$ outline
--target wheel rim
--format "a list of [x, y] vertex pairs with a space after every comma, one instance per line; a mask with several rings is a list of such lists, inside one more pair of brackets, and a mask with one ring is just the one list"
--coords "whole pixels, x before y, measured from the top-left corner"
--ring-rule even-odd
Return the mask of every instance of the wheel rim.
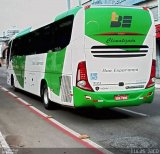
[[44, 91], [44, 102], [47, 106], [49, 101], [48, 98], [48, 90], [46, 88]]

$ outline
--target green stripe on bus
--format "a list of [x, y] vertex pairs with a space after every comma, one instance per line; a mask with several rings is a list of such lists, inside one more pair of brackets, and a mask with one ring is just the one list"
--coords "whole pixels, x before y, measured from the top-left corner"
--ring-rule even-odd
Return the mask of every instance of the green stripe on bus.
[[20, 37], [29, 33], [30, 33], [30, 32], [32, 28], [33, 27], [28, 27], [30, 28], [27, 28], [23, 30], [16, 35], [16, 38]]
[[66, 48], [64, 48], [64, 49], [57, 52], [52, 52], [47, 54], [46, 66], [45, 71], [45, 79], [47, 82], [48, 86], [52, 91], [54, 93], [59, 96], [60, 93], [61, 81], [62, 74], [64, 62], [65, 60], [64, 61], [66, 50]]
[[[146, 103], [151, 103], [152, 101], [153, 100], [155, 87], [152, 87], [147, 89], [127, 91], [111, 92], [91, 92], [79, 89], [80, 88], [74, 87], [74, 106], [77, 107], [94, 107], [99, 108], [110, 107], [114, 107], [131, 106], [135, 106], [140, 105]], [[118, 101], [114, 100], [114, 96], [116, 96], [117, 95], [128, 95], [128, 100], [124, 100]], [[147, 95], [150, 93], [152, 93], [152, 95], [150, 96]], [[89, 100], [88, 98], [90, 97], [91, 99]], [[100, 102], [95, 102], [98, 101]], [[86, 97], [87, 95], [87, 99]]]
[[82, 7], [80, 6], [81, 7], [76, 7], [70, 10], [59, 15], [55, 18], [55, 21], [59, 20], [70, 15], [76, 15], [77, 13]]
[[18, 57], [13, 57], [13, 59], [12, 63], [14, 72], [17, 80], [22, 88], [24, 88], [24, 75], [25, 65], [26, 57], [24, 56], [16, 56]]

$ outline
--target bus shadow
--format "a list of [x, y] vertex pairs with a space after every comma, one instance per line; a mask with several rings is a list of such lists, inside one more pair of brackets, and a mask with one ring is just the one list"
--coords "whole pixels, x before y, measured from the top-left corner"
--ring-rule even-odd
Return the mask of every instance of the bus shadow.
[[12, 87], [8, 88], [9, 90], [10, 91], [11, 91], [15, 94], [20, 96], [21, 98], [21, 96], [26, 97], [33, 99], [37, 101], [41, 101], [41, 98], [40, 97], [33, 94], [20, 89], [13, 90], [13, 88]]
[[125, 119], [134, 118], [134, 117], [126, 113], [121, 112], [116, 110], [113, 109], [115, 108], [105, 108], [101, 109], [93, 108], [84, 108], [76, 109], [64, 107], [61, 107], [61, 110], [74, 114], [73, 116], [77, 116], [89, 119], [100, 120], [106, 120], [121, 119]]
[[[77, 108], [71, 108], [69, 107], [56, 104], [56, 110], [53, 106], [53, 109], [48, 110], [48, 111], [44, 109], [45, 113], [47, 113], [52, 114], [53, 110], [55, 112], [59, 112], [59, 111], [64, 114], [66, 114], [72, 116], [82, 117], [87, 119], [102, 120], [122, 119], [137, 118], [137, 116], [128, 114], [121, 111], [116, 110], [113, 108], [106, 108], [98, 109], [93, 107]], [[42, 109], [43, 105], [41, 102], [41, 98], [37, 96], [22, 90], [19, 89], [15, 92], [14, 93], [22, 96], [22, 95], [31, 99], [34, 99], [39, 105], [38, 104], [36, 104], [35, 108], [38, 105], [39, 107], [40, 104], [40, 109], [41, 107]], [[8, 90], [13, 91], [13, 89], [11, 88]]]

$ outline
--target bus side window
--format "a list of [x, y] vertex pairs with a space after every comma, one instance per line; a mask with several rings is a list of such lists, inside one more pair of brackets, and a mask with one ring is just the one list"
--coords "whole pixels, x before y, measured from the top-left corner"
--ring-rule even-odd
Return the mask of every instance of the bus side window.
[[51, 24], [39, 29], [34, 32], [34, 47], [37, 55], [38, 54], [52, 52], [54, 48], [55, 39], [54, 24], [55, 23], [51, 23]]
[[55, 48], [58, 52], [58, 50], [62, 50], [63, 48], [67, 47], [70, 42], [71, 39], [72, 29], [74, 17], [75, 16], [71, 15], [69, 16], [68, 16], [60, 20], [55, 23], [56, 26], [55, 27], [56, 38], [55, 41], [56, 39], [55, 44]]

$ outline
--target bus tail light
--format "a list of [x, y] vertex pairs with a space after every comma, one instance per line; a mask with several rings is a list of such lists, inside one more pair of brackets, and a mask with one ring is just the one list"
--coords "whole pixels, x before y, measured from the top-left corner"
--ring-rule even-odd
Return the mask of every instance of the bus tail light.
[[94, 91], [93, 90], [90, 84], [89, 83], [87, 75], [86, 63], [87, 62], [83, 61], [79, 63], [78, 66], [77, 73], [76, 82], [76, 86], [84, 90], [90, 91]]
[[92, 5], [88, 5], [84, 7], [85, 9], [85, 10], [90, 8], [91, 6]]
[[156, 60], [152, 60], [152, 65], [151, 69], [150, 78], [148, 83], [146, 87], [147, 88], [149, 88], [155, 85], [155, 81], [156, 67]]
[[143, 7], [143, 11], [144, 10], [148, 11], [149, 9], [147, 7]]

